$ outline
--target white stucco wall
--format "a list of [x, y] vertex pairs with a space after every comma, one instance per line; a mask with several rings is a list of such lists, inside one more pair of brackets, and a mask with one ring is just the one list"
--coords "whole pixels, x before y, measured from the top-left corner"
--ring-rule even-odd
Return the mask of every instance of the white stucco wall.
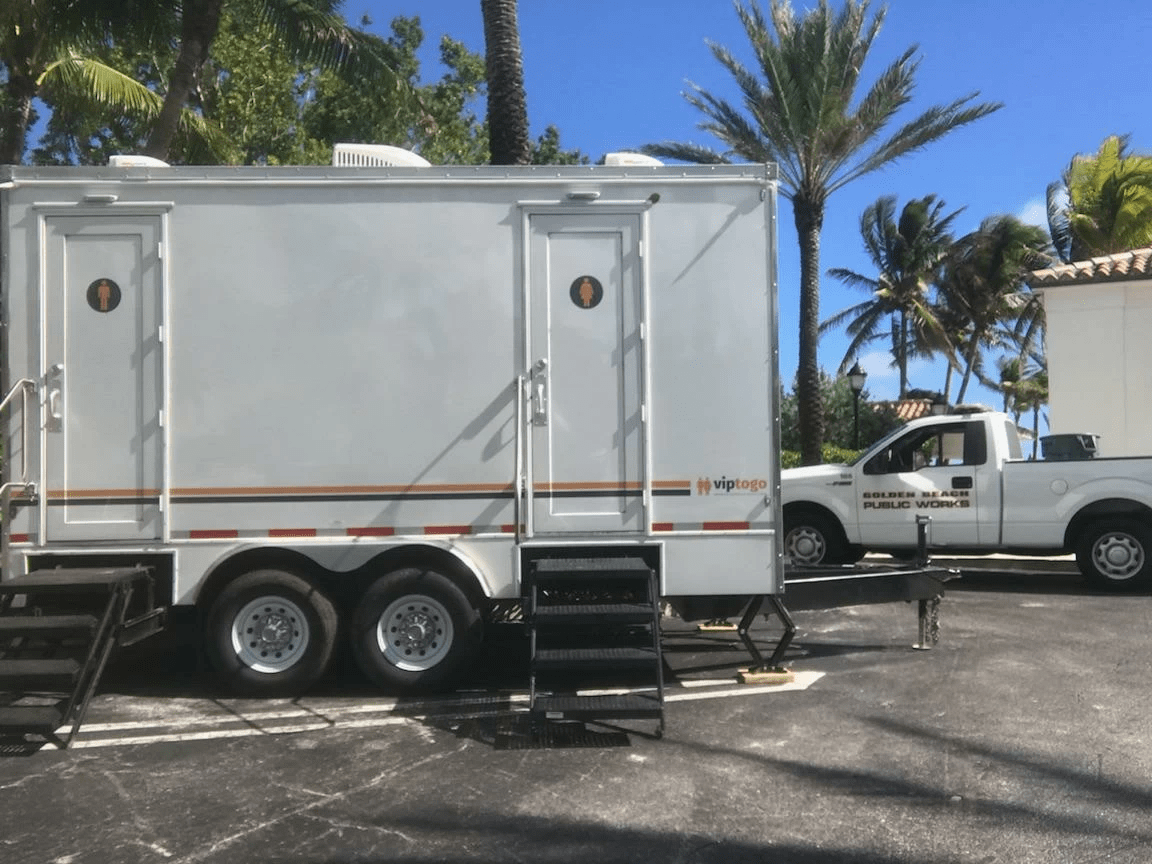
[[1046, 343], [1049, 378], [1049, 423], [1053, 433], [1089, 432], [1100, 434], [1100, 456], [1152, 455], [1152, 278], [1138, 280], [1049, 286], [1042, 289], [1047, 321]]

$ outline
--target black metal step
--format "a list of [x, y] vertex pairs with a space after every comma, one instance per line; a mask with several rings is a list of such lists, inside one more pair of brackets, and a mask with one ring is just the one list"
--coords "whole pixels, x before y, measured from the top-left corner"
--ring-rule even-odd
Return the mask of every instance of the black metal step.
[[598, 579], [627, 577], [648, 579], [652, 570], [642, 559], [635, 557], [622, 557], [604, 558], [594, 557], [592, 558], [545, 558], [532, 561], [532, 572], [537, 579], [576, 578], [593, 578]]
[[0, 734], [7, 733], [11, 734], [28, 732], [44, 735], [52, 735], [63, 723], [62, 712], [58, 706], [52, 705], [42, 706], [0, 706]]
[[585, 623], [592, 619], [613, 624], [652, 624], [655, 614], [655, 607], [649, 604], [635, 603], [616, 603], [612, 604], [594, 603], [584, 604], [564, 603], [552, 605], [537, 605], [534, 610], [535, 617], [543, 623]]
[[105, 593], [113, 590], [121, 583], [138, 579], [148, 575], [150, 567], [135, 567], [69, 568], [46, 569], [0, 581], [0, 594], [47, 593]]
[[97, 627], [97, 621], [95, 617], [88, 615], [35, 616], [29, 615], [0, 617], [0, 639], [20, 637], [35, 639], [56, 639], [76, 637], [90, 637]]
[[655, 691], [648, 692], [596, 696], [572, 695], [568, 694], [538, 695], [532, 709], [533, 713], [549, 719], [637, 719], [661, 717], [663, 709], [659, 695]]
[[75, 659], [39, 660], [0, 660], [0, 684], [4, 689], [22, 692], [48, 690], [71, 690], [81, 668]]
[[580, 648], [546, 649], [538, 650], [533, 660], [534, 667], [541, 670], [580, 669], [595, 671], [654, 668], [659, 661], [659, 654], [654, 648], [644, 647], [584, 647]]

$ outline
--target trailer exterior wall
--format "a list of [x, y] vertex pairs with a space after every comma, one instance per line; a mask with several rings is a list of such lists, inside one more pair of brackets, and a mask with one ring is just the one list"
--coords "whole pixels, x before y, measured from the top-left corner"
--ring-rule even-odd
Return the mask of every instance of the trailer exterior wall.
[[[662, 549], [663, 592], [674, 595], [773, 593], [779, 590], [774, 236], [776, 189], [764, 166], [661, 169], [8, 169], [2, 203], [7, 384], [26, 376], [39, 382], [40, 404], [27, 454], [20, 453], [20, 412], [9, 413], [5, 452], [28, 457], [39, 498], [4, 522], [7, 572], [21, 572], [28, 556], [141, 550], [175, 555], [175, 602], [193, 602], [208, 572], [240, 550], [276, 547], [298, 551], [331, 571], [350, 572], [397, 544], [433, 545], [461, 558], [492, 597], [516, 596], [518, 544], [646, 544]], [[101, 277], [115, 282], [121, 296], [114, 310], [100, 310]], [[595, 275], [604, 296], [583, 303], [580, 277]]]

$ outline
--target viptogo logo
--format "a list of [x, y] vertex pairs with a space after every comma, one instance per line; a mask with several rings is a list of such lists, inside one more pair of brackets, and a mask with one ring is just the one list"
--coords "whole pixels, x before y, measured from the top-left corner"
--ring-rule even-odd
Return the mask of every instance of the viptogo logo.
[[755, 494], [764, 491], [768, 485], [767, 480], [758, 478], [729, 478], [725, 475], [717, 479], [705, 478], [698, 478], [696, 485], [696, 490], [698, 495], [718, 494], [722, 495], [737, 494]]

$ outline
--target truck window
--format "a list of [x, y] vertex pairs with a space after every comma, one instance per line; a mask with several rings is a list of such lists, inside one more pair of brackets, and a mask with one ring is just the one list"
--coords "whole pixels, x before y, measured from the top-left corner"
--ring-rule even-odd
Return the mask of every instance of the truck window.
[[952, 424], [933, 426], [915, 430], [895, 440], [892, 444], [875, 455], [864, 466], [863, 473], [871, 475], [912, 472], [931, 467], [948, 467], [985, 464], [987, 456], [987, 448], [984, 439], [983, 424], [979, 422], [958, 422]]
[[1019, 460], [1023, 458], [1023, 453], [1018, 431], [1016, 425], [1010, 420], [1005, 417], [1004, 422], [1006, 438], [1008, 443], [1008, 459], [1013, 460]]

